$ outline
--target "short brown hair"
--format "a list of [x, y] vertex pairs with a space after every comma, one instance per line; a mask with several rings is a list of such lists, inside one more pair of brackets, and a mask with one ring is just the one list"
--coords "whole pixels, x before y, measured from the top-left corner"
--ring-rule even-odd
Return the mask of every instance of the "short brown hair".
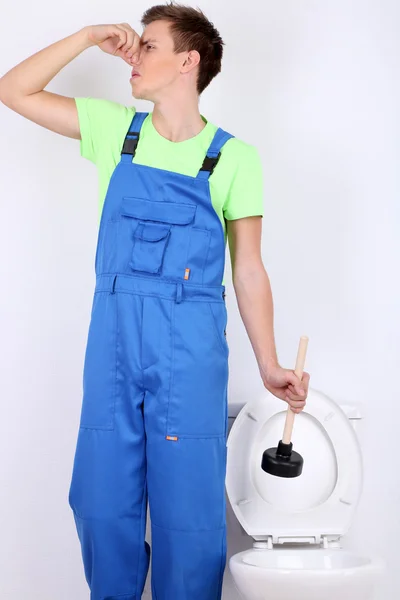
[[169, 22], [171, 33], [174, 43], [174, 53], [187, 51], [194, 50], [199, 51], [200, 57], [197, 86], [198, 95], [202, 93], [212, 80], [221, 70], [221, 62], [224, 44], [217, 30], [200, 9], [171, 2], [164, 5], [156, 5], [146, 10], [141, 19], [141, 23], [144, 27], [156, 20], [164, 20]]

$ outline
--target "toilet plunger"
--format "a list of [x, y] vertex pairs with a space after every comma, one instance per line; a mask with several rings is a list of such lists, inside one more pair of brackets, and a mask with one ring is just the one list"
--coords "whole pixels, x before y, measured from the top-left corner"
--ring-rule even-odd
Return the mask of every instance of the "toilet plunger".
[[[269, 448], [263, 452], [261, 464], [262, 469], [269, 474], [286, 478], [296, 477], [301, 475], [303, 466], [303, 459], [300, 454], [292, 450], [292, 445], [291, 438], [295, 414], [289, 405], [288, 405], [284, 430], [283, 437], [279, 442], [278, 447]], [[308, 340], [308, 336], [301, 336], [298, 351], [295, 370], [295, 374], [301, 380], [303, 373]]]

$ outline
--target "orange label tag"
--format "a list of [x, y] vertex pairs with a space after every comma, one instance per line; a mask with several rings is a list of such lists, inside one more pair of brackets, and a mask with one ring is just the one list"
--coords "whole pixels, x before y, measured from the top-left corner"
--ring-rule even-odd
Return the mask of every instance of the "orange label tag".
[[166, 436], [167, 441], [168, 440], [177, 441], [178, 439], [178, 437], [176, 436]]
[[186, 268], [185, 271], [184, 279], [187, 280], [189, 279], [190, 268]]

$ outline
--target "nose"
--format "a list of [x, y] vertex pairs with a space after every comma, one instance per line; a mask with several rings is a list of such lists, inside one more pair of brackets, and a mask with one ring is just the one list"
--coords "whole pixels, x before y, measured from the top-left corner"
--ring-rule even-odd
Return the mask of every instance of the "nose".
[[137, 66], [139, 61], [137, 60], [135, 61], [133, 57], [129, 57], [126, 53], [126, 56], [124, 57], [125, 63], [126, 61], [131, 67], [135, 66], [135, 67]]
[[140, 50], [138, 50], [130, 57], [128, 57], [132, 64], [136, 64], [139, 63], [140, 59]]
[[125, 52], [123, 58], [126, 63], [128, 63], [128, 65], [136, 65], [139, 61], [139, 53], [134, 54], [133, 56], [129, 56], [129, 51], [127, 52]]

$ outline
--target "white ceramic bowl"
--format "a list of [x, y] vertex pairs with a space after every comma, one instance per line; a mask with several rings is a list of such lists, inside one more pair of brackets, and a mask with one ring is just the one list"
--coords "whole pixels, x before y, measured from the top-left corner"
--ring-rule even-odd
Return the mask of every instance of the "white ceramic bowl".
[[376, 587], [386, 568], [384, 561], [378, 557], [370, 557], [356, 554], [340, 548], [336, 549], [310, 548], [275, 548], [271, 550], [255, 548], [238, 553], [230, 558], [229, 565], [233, 580], [244, 600], [373, 600]]

